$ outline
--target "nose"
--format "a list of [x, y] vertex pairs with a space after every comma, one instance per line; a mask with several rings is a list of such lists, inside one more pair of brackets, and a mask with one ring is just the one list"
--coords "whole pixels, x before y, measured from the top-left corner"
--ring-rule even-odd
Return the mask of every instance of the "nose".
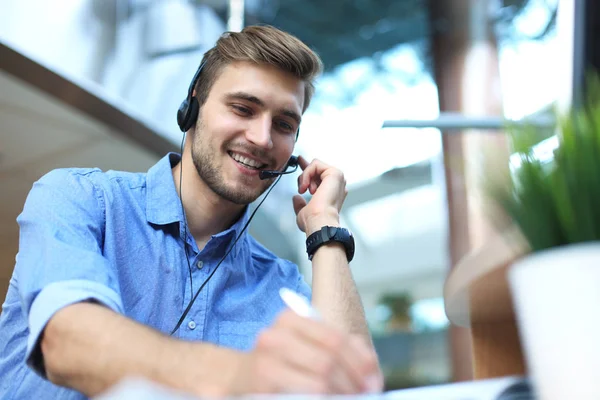
[[262, 148], [271, 149], [273, 146], [271, 133], [272, 127], [272, 121], [268, 118], [262, 118], [255, 121], [249, 128], [246, 132], [246, 139], [257, 146]]

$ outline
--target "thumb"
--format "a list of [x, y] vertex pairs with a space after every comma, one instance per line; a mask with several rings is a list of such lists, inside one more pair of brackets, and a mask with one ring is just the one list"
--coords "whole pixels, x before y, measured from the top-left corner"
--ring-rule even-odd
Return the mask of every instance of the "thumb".
[[294, 195], [293, 198], [293, 205], [294, 211], [296, 215], [297, 216], [301, 210], [305, 207], [307, 203], [305, 199], [302, 196], [298, 195]]

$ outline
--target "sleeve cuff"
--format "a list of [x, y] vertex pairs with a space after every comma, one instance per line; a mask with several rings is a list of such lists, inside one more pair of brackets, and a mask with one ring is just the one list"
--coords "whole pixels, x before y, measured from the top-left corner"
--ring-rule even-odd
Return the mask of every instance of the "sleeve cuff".
[[26, 363], [37, 373], [43, 377], [46, 377], [43, 359], [39, 345], [40, 336], [48, 321], [58, 310], [72, 304], [88, 300], [93, 300], [109, 308], [118, 313], [122, 313], [123, 309], [122, 302], [119, 295], [113, 290], [104, 285], [98, 283], [85, 280], [72, 280], [68, 281], [56, 282], [45, 287], [36, 297], [32, 304], [29, 314], [29, 335], [27, 344]]

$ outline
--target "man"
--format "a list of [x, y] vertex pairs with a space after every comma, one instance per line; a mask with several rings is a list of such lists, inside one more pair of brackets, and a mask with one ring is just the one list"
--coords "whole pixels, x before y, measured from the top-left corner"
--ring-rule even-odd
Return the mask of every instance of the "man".
[[[312, 293], [294, 265], [273, 255], [242, 230], [249, 218], [246, 207], [272, 184], [274, 179], [260, 180], [259, 170], [282, 170], [291, 157], [301, 117], [308, 106], [313, 90], [312, 81], [321, 69], [320, 59], [297, 38], [271, 27], [248, 27], [240, 33], [225, 34], [206, 55], [188, 102], [178, 115], [181, 130], [187, 130], [182, 156], [170, 153], [145, 174], [85, 169], [65, 169], [52, 171], [34, 184], [18, 221], [20, 225], [20, 246], [14, 273], [0, 319], [0, 371], [3, 398], [77, 399], [101, 393], [126, 376], [137, 375], [196, 395], [223, 396], [251, 393], [357, 393], [382, 389], [381, 376], [367, 329], [361, 304], [348, 264], [347, 243], [326, 240], [312, 250], [313, 276]], [[316, 159], [310, 163], [300, 156], [299, 194], [310, 192], [312, 197], [308, 203], [299, 195], [292, 198], [298, 226], [308, 237], [324, 227], [339, 227], [339, 213], [347, 192], [342, 172]], [[284, 286], [308, 295], [323, 319], [307, 319], [286, 310], [278, 292]], [[182, 325], [172, 330], [183, 313]]]

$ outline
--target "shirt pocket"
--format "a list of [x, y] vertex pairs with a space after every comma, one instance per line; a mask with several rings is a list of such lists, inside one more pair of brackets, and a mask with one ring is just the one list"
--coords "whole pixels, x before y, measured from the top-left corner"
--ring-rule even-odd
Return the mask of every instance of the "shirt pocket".
[[259, 333], [266, 328], [265, 322], [248, 320], [242, 321], [223, 320], [219, 322], [219, 345], [230, 348], [242, 351], [248, 351], [253, 348]]

